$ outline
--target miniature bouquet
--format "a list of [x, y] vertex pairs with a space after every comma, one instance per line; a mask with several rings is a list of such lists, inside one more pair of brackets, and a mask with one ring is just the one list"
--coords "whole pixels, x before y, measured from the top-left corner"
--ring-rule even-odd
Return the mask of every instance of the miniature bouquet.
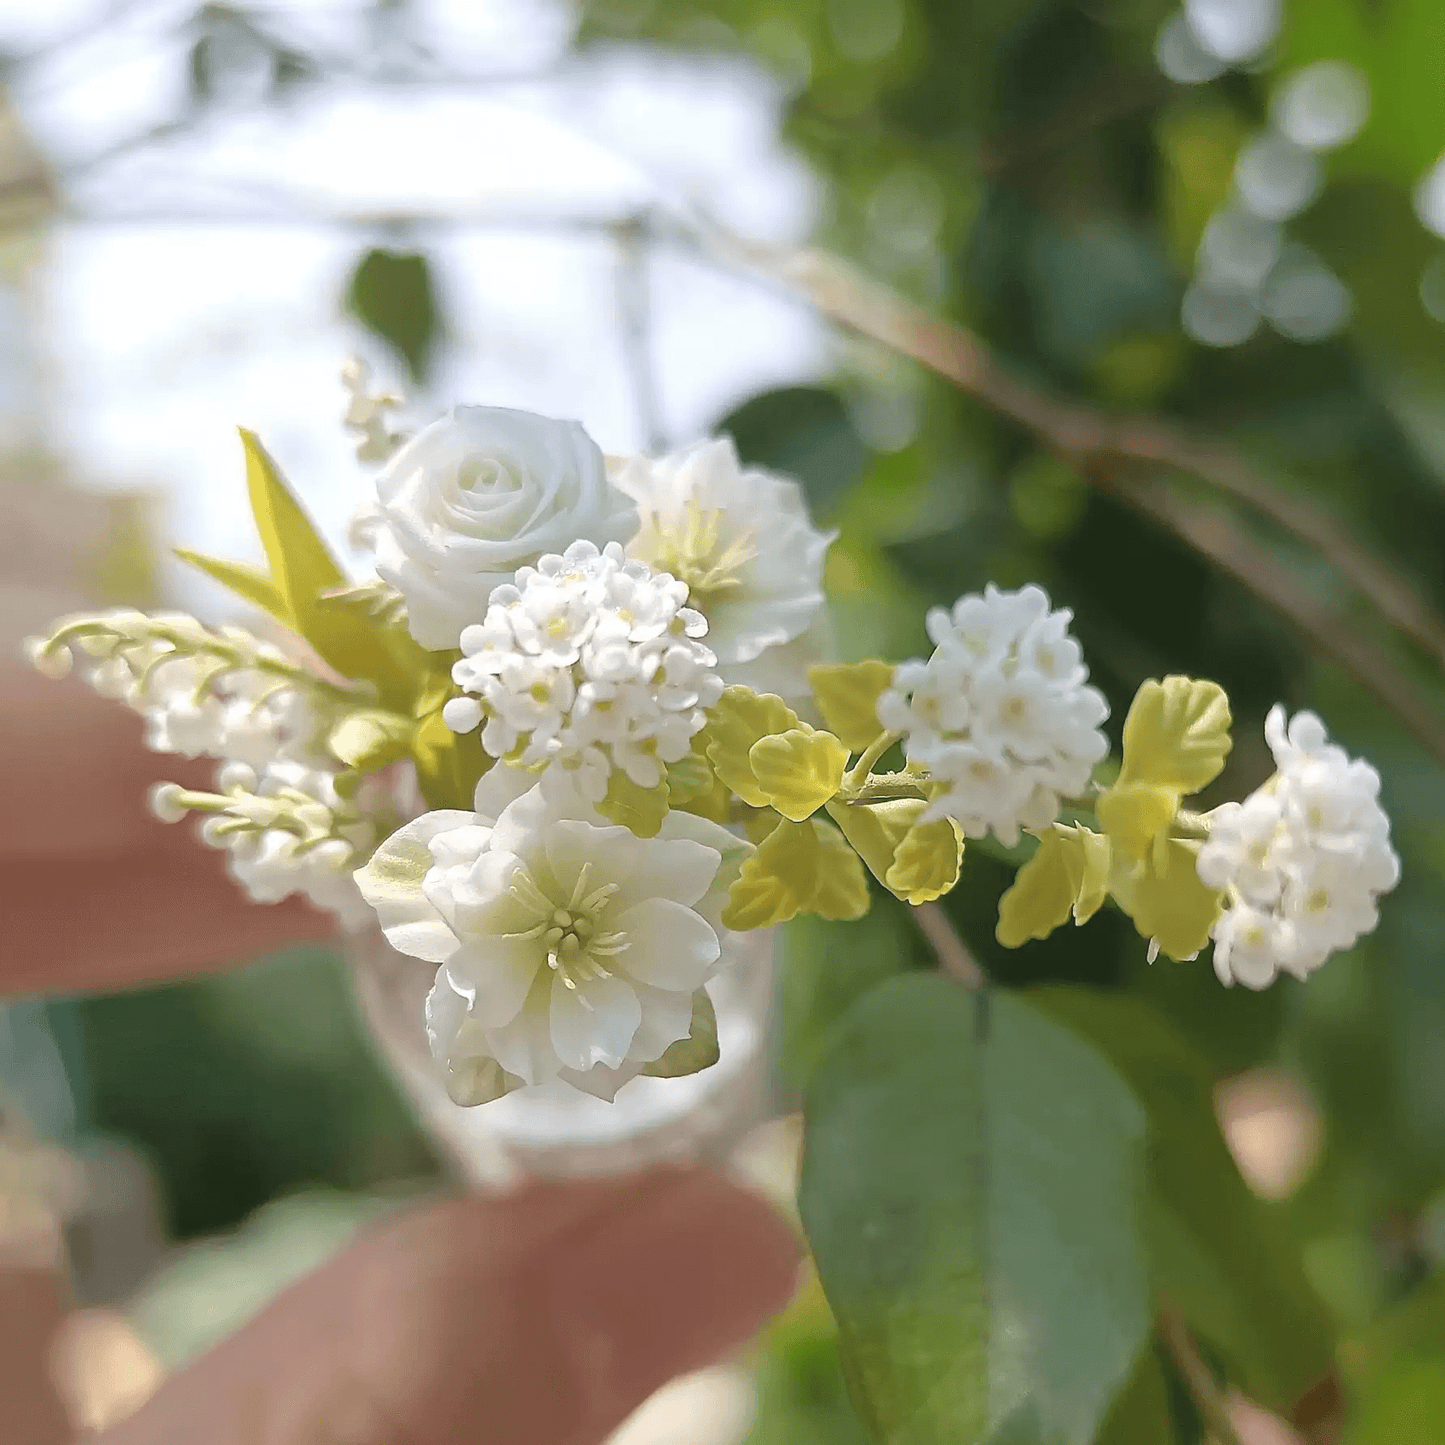
[[178, 614], [119, 611], [67, 618], [29, 648], [36, 666], [58, 677], [77, 659], [90, 686], [142, 713], [153, 750], [218, 761], [211, 792], [158, 782], [150, 806], [168, 822], [194, 815], [242, 888], [262, 902], [300, 893], [351, 931], [379, 927], [394, 949], [435, 969], [424, 1018], [436, 1069], [456, 1105], [480, 1106], [524, 1087], [560, 1081], [609, 1101], [630, 1078], [697, 1074], [720, 1057], [711, 983], [729, 966], [731, 938], [811, 912], [836, 921], [861, 918], [877, 890], [926, 906], [955, 887], [970, 838], [1033, 848], [999, 905], [998, 940], [1014, 947], [1112, 903], [1131, 918], [1152, 956], [1191, 960], [1211, 942], [1219, 979], [1261, 989], [1282, 972], [1303, 978], [1375, 925], [1377, 900], [1399, 877], [1375, 770], [1329, 743], [1319, 719], [1274, 708], [1264, 728], [1278, 771], [1248, 798], [1199, 813], [1187, 803], [1219, 774], [1231, 745], [1229, 702], [1218, 684], [1175, 675], [1143, 683], [1123, 721], [1121, 756], [1110, 761], [1105, 698], [1092, 686], [1070, 619], [1038, 586], [970, 593], [927, 616], [932, 656], [901, 663], [827, 661], [823, 566], [833, 536], [814, 526], [797, 482], [741, 464], [729, 439], [708, 440], [666, 457], [606, 458], [579, 424], [499, 408], [460, 406], [407, 440], [389, 433], [387, 407], [352, 369], [350, 422], [362, 434], [361, 457], [385, 462], [354, 532], [375, 557], [374, 577], [357, 583], [342, 571], [255, 435], [242, 433], [250, 498], [270, 569], [180, 552], [280, 626], [274, 640]]

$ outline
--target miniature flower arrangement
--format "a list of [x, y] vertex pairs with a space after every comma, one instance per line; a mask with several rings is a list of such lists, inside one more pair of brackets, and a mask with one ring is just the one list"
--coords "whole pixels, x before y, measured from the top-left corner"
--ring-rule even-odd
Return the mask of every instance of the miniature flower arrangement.
[[395, 950], [435, 969], [424, 1022], [438, 1072], [455, 1104], [476, 1107], [528, 1086], [561, 1081], [608, 1101], [632, 1077], [692, 1075], [719, 1059], [710, 982], [728, 966], [730, 938], [811, 912], [836, 921], [862, 917], [877, 887], [912, 905], [930, 904], [957, 884], [969, 839], [1037, 840], [1000, 903], [997, 938], [1014, 947], [1113, 903], [1132, 920], [1151, 955], [1190, 960], [1210, 942], [1219, 979], [1261, 989], [1282, 972], [1303, 978], [1375, 926], [1377, 901], [1399, 878], [1375, 770], [1329, 743], [1317, 717], [1273, 709], [1265, 729], [1278, 771], [1249, 797], [1200, 814], [1185, 804], [1219, 774], [1231, 745], [1229, 701], [1218, 684], [1174, 675], [1142, 684], [1124, 720], [1121, 757], [1109, 760], [1106, 699], [1092, 686], [1070, 620], [1037, 586], [971, 593], [926, 618], [934, 650], [926, 661], [825, 661], [824, 559], [834, 537], [813, 525], [797, 482], [741, 465], [730, 440], [705, 441], [670, 456], [607, 459], [579, 424], [499, 408], [459, 407], [406, 440], [388, 432], [387, 407], [351, 370], [352, 412], [362, 458], [385, 462], [355, 532], [375, 556], [375, 577], [357, 584], [340, 569], [257, 438], [243, 431], [249, 494], [270, 570], [180, 552], [285, 629], [284, 644], [180, 615], [120, 611], [66, 618], [29, 648], [36, 666], [59, 677], [78, 659], [91, 686], [142, 713], [153, 750], [218, 760], [213, 792], [158, 783], [151, 807], [169, 822], [193, 815], [240, 885], [261, 902], [300, 893], [351, 931], [379, 927]]

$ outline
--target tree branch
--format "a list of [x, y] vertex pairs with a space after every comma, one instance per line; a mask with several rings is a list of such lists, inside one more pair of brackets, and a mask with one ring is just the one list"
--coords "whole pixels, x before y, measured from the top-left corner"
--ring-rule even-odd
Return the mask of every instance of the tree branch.
[[987, 978], [945, 912], [934, 902], [910, 905], [910, 913], [919, 930], [932, 948], [943, 971], [970, 991], [978, 991], [987, 986]]
[[1156, 1317], [1158, 1333], [1211, 1436], [1220, 1445], [1244, 1445], [1230, 1414], [1224, 1398], [1212, 1373], [1200, 1353], [1183, 1315], [1168, 1295], [1161, 1298]]

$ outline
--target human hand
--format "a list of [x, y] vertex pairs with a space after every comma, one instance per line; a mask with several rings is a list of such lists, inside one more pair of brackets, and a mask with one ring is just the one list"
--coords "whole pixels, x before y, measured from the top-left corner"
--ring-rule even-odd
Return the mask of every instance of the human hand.
[[[797, 1252], [792, 1233], [765, 1203], [707, 1170], [676, 1168], [618, 1181], [539, 1185], [502, 1198], [460, 1198], [407, 1211], [366, 1233], [319, 1271], [289, 1289], [240, 1331], [170, 1380], [138, 1412], [99, 1438], [108, 1445], [456, 1445], [588, 1445], [601, 1440], [653, 1391], [674, 1375], [709, 1363], [753, 1334], [791, 1291]], [[145, 815], [144, 792], [157, 770], [132, 717], [86, 692], [20, 676], [0, 678], [0, 743], [21, 765], [0, 782], [0, 816], [18, 821], [0, 834], [1, 992], [127, 987], [220, 966], [286, 942], [326, 935], [326, 920], [300, 905], [252, 905], [226, 878], [218, 856]], [[0, 1260], [0, 1415], [25, 1445], [53, 1445], [69, 1435], [47, 1380], [47, 1355], [63, 1314], [57, 1281], [33, 1267], [5, 1269]]]

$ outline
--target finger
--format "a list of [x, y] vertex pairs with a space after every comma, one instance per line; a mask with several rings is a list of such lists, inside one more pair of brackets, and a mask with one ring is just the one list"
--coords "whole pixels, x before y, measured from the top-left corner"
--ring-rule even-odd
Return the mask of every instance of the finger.
[[14, 1266], [0, 1258], [0, 1419], [6, 1424], [3, 1438], [43, 1445], [63, 1445], [72, 1438], [64, 1412], [49, 1373], [49, 1347], [63, 1315], [62, 1291], [54, 1267]]
[[139, 1413], [101, 1438], [108, 1445], [290, 1445], [337, 1440], [352, 1445], [453, 1445], [465, 1439], [513, 1445], [596, 1445], [668, 1378], [711, 1362], [751, 1336], [786, 1300], [793, 1286], [797, 1249], [791, 1232], [764, 1202], [709, 1172], [671, 1170], [620, 1183], [536, 1187], [501, 1201], [470, 1199], [419, 1211], [371, 1233], [284, 1295], [236, 1335], [163, 1387]]
[[154, 754], [144, 749], [140, 720], [123, 707], [76, 684], [58, 684], [11, 668], [0, 676], [0, 741], [8, 756], [23, 760], [0, 778], [0, 906], [0, 994], [121, 988], [237, 963], [290, 942], [324, 939], [334, 928], [329, 919], [295, 898], [279, 905], [255, 905], [227, 875], [222, 854], [204, 847], [189, 828], [165, 825], [148, 815], [147, 788], [161, 776], [204, 787], [213, 764]]

